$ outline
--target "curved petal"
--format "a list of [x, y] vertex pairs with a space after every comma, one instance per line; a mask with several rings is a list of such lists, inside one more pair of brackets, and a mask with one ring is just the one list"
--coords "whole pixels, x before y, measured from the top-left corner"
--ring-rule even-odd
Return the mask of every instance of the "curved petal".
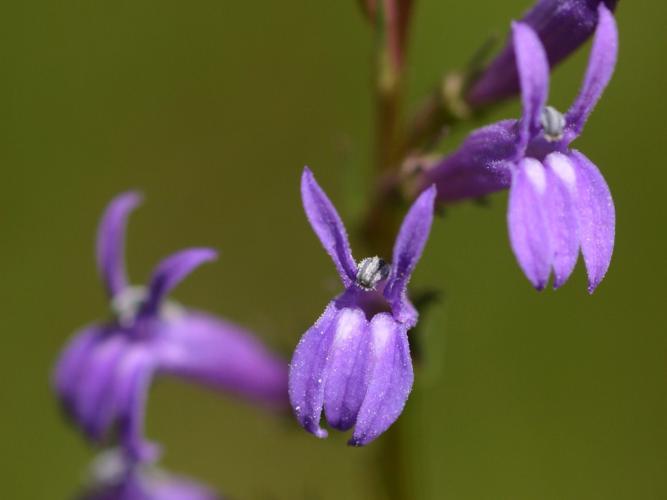
[[92, 325], [76, 333], [63, 350], [58, 360], [53, 373], [53, 379], [52, 384], [66, 412], [72, 414], [74, 409], [75, 395], [76, 389], [87, 361], [90, 354], [101, 340], [107, 333], [107, 327], [100, 325]]
[[255, 337], [240, 327], [208, 314], [188, 311], [180, 317], [169, 322], [159, 336], [159, 371], [175, 376], [189, 379], [213, 388], [220, 389], [260, 402], [275, 406], [286, 406], [288, 402], [287, 381], [288, 365], [286, 361], [273, 354]]
[[158, 264], [154, 272], [149, 285], [148, 297], [145, 305], [142, 310], [142, 315], [149, 315], [156, 312], [161, 302], [172, 289], [174, 288], [195, 269], [203, 263], [212, 261], [217, 258], [217, 251], [207, 248], [191, 248], [176, 253], [166, 258]]
[[142, 199], [140, 194], [136, 192], [126, 192], [113, 199], [106, 209], [99, 225], [96, 246], [96, 254], [98, 271], [103, 279], [108, 295], [112, 297], [124, 289], [127, 285], [127, 279], [124, 258], [125, 235], [127, 220], [130, 213], [138, 206]]
[[325, 376], [324, 409], [327, 421], [332, 427], [341, 430], [348, 430], [354, 425], [360, 408], [365, 396], [368, 383], [368, 360], [370, 349], [370, 337], [368, 333], [368, 324], [364, 314], [360, 309], [344, 309], [340, 314], [336, 324], [333, 340], [325, 370]]
[[146, 406], [150, 385], [156, 369], [155, 359], [149, 350], [143, 346], [137, 345], [123, 358], [117, 369], [115, 382], [113, 387], [114, 393], [113, 398], [117, 402], [118, 416], [118, 425], [120, 441], [127, 456], [138, 462], [153, 462], [159, 455], [159, 447], [147, 441], [144, 436], [144, 423]]
[[289, 377], [289, 393], [290, 401], [296, 417], [300, 424], [308, 431], [320, 438], [327, 437], [327, 432], [319, 426], [324, 400], [324, 376], [326, 361], [333, 339], [337, 320], [338, 310], [334, 302], [331, 302], [317, 321], [301, 338], [295, 350], [290, 364]]
[[577, 180], [575, 169], [568, 157], [560, 153], [552, 153], [546, 157], [544, 164], [546, 168], [547, 180], [547, 212], [553, 249], [553, 259], [552, 264], [554, 275], [554, 288], [558, 288], [566, 282], [574, 269], [578, 257], [579, 247], [579, 237], [575, 203]]
[[510, 243], [521, 268], [536, 289], [541, 290], [545, 287], [549, 277], [552, 258], [552, 247], [547, 216], [545, 212], [547, 185], [547, 178], [545, 170], [540, 162], [531, 158], [527, 158], [520, 163], [515, 171], [509, 195], [508, 220]]
[[599, 19], [593, 42], [587, 70], [582, 87], [574, 103], [566, 115], [566, 122], [575, 137], [579, 134], [610, 80], [615, 68], [618, 49], [618, 32], [614, 16], [602, 2], [598, 7], [598, 13]]
[[615, 234], [615, 209], [611, 194], [606, 182], [596, 166], [586, 157], [578, 151], [572, 151], [570, 157], [575, 167], [577, 178], [576, 207], [582, 252], [588, 275], [588, 292], [592, 293], [604, 277], [609, 267], [613, 251]]
[[70, 401], [73, 418], [91, 440], [99, 441], [114, 423], [118, 423], [125, 452], [134, 460], [143, 461], [151, 461], [158, 457], [158, 448], [143, 439], [143, 417], [147, 393], [154, 370], [153, 358], [147, 350], [139, 347], [131, 348], [117, 336], [112, 336], [91, 355], [86, 367], [80, 374], [79, 384], [73, 387], [67, 397]]
[[[618, 0], [538, 0], [530, 10], [520, 20], [532, 27], [538, 35], [545, 49], [551, 68], [567, 58], [585, 42], [594, 31], [598, 20], [597, 6], [602, 2], [613, 11]], [[467, 100], [475, 109], [515, 95], [519, 90], [514, 51], [511, 44], [507, 44], [472, 86], [467, 96]]]
[[411, 391], [414, 377], [406, 329], [392, 318], [389, 314], [383, 313], [374, 316], [370, 324], [371, 344], [369, 366], [370, 373], [367, 392], [359, 412], [353, 434], [348, 444], [356, 446], [366, 445], [385, 431], [400, 415]]
[[528, 144], [530, 137], [539, 127], [541, 114], [548, 96], [549, 78], [549, 66], [543, 46], [534, 30], [525, 23], [513, 23], [512, 27], [513, 35], [513, 42], [520, 84], [523, 110], [520, 125], [518, 146], [523, 151]]
[[441, 160], [430, 169], [425, 171], [421, 182], [422, 190], [435, 183], [437, 190], [437, 199], [441, 202], [450, 202], [479, 197], [508, 188], [511, 180], [511, 171], [509, 162], [517, 155], [517, 122], [513, 120], [506, 120], [474, 130], [455, 152]]
[[101, 439], [114, 417], [114, 409], [113, 398], [109, 397], [113, 391], [113, 387], [116, 382], [118, 366], [128, 346], [127, 341], [123, 335], [111, 335], [98, 345], [97, 348], [89, 355], [76, 392], [75, 415], [79, 423], [90, 439], [97, 441]]
[[301, 192], [304, 209], [307, 217], [313, 229], [327, 252], [331, 257], [346, 288], [355, 281], [357, 267], [352, 255], [346, 230], [334, 206], [316, 181], [311, 171], [306, 167], [303, 172], [301, 182]]
[[384, 295], [396, 311], [395, 315], [399, 321], [407, 321], [406, 311], [402, 304], [410, 278], [427, 242], [432, 224], [436, 191], [435, 185], [431, 187], [421, 193], [408, 212], [403, 221], [394, 246], [391, 274], [385, 288]]

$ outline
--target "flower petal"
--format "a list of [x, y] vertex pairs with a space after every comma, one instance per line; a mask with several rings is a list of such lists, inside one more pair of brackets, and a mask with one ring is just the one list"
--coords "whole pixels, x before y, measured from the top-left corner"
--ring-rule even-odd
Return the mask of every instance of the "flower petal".
[[553, 254], [548, 221], [545, 211], [547, 184], [547, 178], [545, 170], [540, 162], [531, 158], [523, 159], [515, 171], [509, 195], [508, 220], [510, 243], [520, 266], [528, 278], [538, 290], [542, 290], [548, 281]]
[[97, 441], [101, 439], [114, 418], [114, 400], [109, 396], [113, 391], [113, 387], [116, 382], [118, 366], [128, 347], [128, 343], [124, 335], [111, 335], [106, 339], [99, 343], [97, 347], [88, 357], [83, 375], [80, 379], [76, 396], [75, 413], [79, 423], [90, 439]]
[[579, 134], [610, 80], [615, 67], [618, 49], [618, 32], [614, 16], [602, 2], [598, 7], [598, 13], [599, 19], [593, 42], [587, 70], [581, 90], [574, 103], [566, 115], [566, 122], [574, 137]]
[[119, 448], [112, 448], [96, 456], [90, 468], [87, 488], [75, 498], [82, 500], [215, 500], [220, 498], [207, 488], [186, 477], [172, 475], [152, 464], [138, 464], [129, 459]]
[[556, 152], [547, 156], [544, 163], [547, 175], [547, 214], [549, 222], [553, 253], [554, 288], [558, 288], [566, 282], [575, 267], [579, 250], [579, 240], [575, 201], [577, 180], [574, 166], [567, 156]]
[[214, 388], [225, 390], [250, 399], [276, 406], [286, 406], [288, 402], [287, 381], [288, 363], [269, 351], [256, 337], [240, 327], [208, 314], [189, 311], [169, 322], [159, 334], [159, 366], [161, 372], [195, 381]]
[[295, 350], [290, 364], [289, 379], [289, 395], [291, 404], [297, 419], [305, 429], [320, 438], [327, 437], [327, 432], [319, 426], [323, 406], [324, 396], [324, 379], [327, 357], [333, 341], [339, 311], [335, 302], [331, 302], [317, 321], [301, 338]]
[[346, 289], [356, 278], [356, 264], [352, 255], [346, 230], [334, 206], [316, 181], [311, 171], [306, 167], [303, 172], [301, 182], [301, 192], [304, 209], [307, 217], [313, 229], [327, 252], [331, 256]]
[[76, 333], [63, 350], [57, 362], [53, 375], [53, 386], [61, 401], [66, 412], [72, 415], [76, 398], [76, 390], [89, 357], [91, 353], [108, 331], [106, 327], [101, 325], [92, 325]]
[[159, 455], [159, 447], [145, 440], [144, 429], [145, 412], [149, 389], [156, 369], [155, 357], [146, 346], [137, 345], [123, 357], [116, 372], [116, 378], [113, 388], [114, 392], [113, 399], [117, 403], [118, 415], [118, 425], [120, 440], [125, 452], [131, 459], [141, 462], [153, 462]]
[[144, 478], [144, 483], [145, 489], [148, 493], [149, 499], [153, 500], [219, 500], [220, 497], [204, 486], [184, 477], [174, 476], [166, 476], [163, 472], [152, 477]]
[[125, 234], [128, 215], [141, 203], [141, 195], [136, 192], [126, 192], [114, 198], [105, 211], [98, 228], [96, 248], [97, 266], [106, 288], [109, 296], [112, 297], [124, 289], [127, 285], [127, 279], [124, 258]]
[[168, 293], [174, 288], [195, 269], [203, 263], [212, 261], [217, 258], [217, 251], [207, 248], [191, 248], [176, 253], [166, 258], [160, 262], [153, 273], [149, 287], [148, 297], [145, 305], [142, 311], [142, 315], [149, 315], [154, 313]]
[[539, 127], [541, 114], [548, 96], [549, 78], [549, 66], [543, 46], [534, 30], [525, 23], [513, 23], [512, 27], [513, 35], [513, 42], [520, 84], [523, 110], [520, 124], [518, 145], [522, 151], [528, 144], [530, 137]]
[[[613, 10], [618, 0], [538, 0], [530, 10], [522, 17], [521, 22], [528, 24], [536, 31], [544, 47], [552, 69], [582, 45], [594, 31], [598, 20], [597, 6], [603, 3]], [[504, 48], [472, 86], [466, 99], [475, 109], [515, 95], [519, 90], [518, 79], [513, 48], [511, 44], [506, 44]]]
[[328, 424], [338, 430], [346, 430], [352, 427], [357, 419], [357, 415], [365, 396], [368, 383], [368, 361], [370, 345], [370, 335], [368, 335], [368, 323], [362, 311], [358, 309], [343, 309], [337, 321], [325, 371], [325, 378], [324, 408]]
[[570, 158], [574, 164], [577, 177], [577, 200], [576, 204], [581, 247], [588, 276], [588, 291], [592, 293], [604, 277], [609, 267], [613, 251], [615, 234], [615, 208], [609, 189], [606, 182], [596, 166], [586, 157], [578, 151], [571, 151]]
[[406, 328], [394, 320], [389, 314], [381, 313], [373, 317], [370, 326], [371, 345], [369, 365], [370, 375], [367, 392], [359, 412], [353, 434], [348, 444], [356, 446], [366, 445], [385, 431], [400, 416], [411, 390], [414, 379]]
[[423, 190], [435, 182], [437, 189], [437, 199], [441, 202], [448, 202], [480, 197], [509, 187], [511, 180], [511, 166], [508, 162], [517, 155], [517, 122], [513, 120], [505, 120], [473, 131], [466, 139], [458, 150], [441, 160], [430, 169], [424, 171], [422, 183]]
[[391, 273], [384, 292], [385, 296], [395, 309], [395, 315], [400, 322], [407, 321], [416, 322], [416, 318], [408, 318], [406, 314], [410, 308], [406, 309], [403, 305], [407, 285], [417, 263], [420, 258], [429, 236], [432, 223], [436, 190], [435, 186], [431, 186], [421, 193], [408, 212], [403, 221], [393, 249], [393, 259]]

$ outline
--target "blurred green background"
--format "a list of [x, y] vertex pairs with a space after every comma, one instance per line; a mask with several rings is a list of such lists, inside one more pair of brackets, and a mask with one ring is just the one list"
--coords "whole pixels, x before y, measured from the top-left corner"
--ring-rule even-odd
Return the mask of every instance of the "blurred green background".
[[[69, 499], [93, 453], [61, 418], [47, 381], [58, 351], [73, 330], [108, 313], [93, 261], [94, 230], [104, 205], [119, 191], [134, 187], [146, 192], [146, 202], [130, 222], [128, 255], [131, 277], [142, 283], [159, 257], [189, 245], [211, 245], [222, 250], [219, 262], [196, 273], [174, 293], [181, 302], [221, 314], [255, 330], [271, 347], [287, 355], [338, 287], [333, 268], [303, 217], [297, 188], [302, 165], [309, 164], [349, 221], [359, 204], [345, 202], [345, 181], [353, 171], [362, 179], [370, 172], [372, 112], [369, 86], [372, 37], [354, 1], [257, 2], [144, 0], [136, 1], [5, 2], [0, 9], [0, 229], [0, 299], [4, 342], [0, 367], [3, 499]], [[465, 203], [438, 220], [413, 284], [441, 288], [445, 299], [427, 320], [427, 360], [401, 421], [415, 450], [405, 456], [416, 498], [462, 500], [667, 499], [667, 339], [664, 324], [667, 243], [664, 206], [667, 72], [664, 67], [666, 3], [646, 0], [625, 1], [618, 8], [621, 48], [617, 73], [577, 146], [599, 165], [614, 194], [618, 216], [616, 248], [611, 270], [594, 296], [587, 296], [582, 265], [564, 289], [536, 294], [519, 270], [506, 239], [505, 194], [494, 196], [488, 209]], [[386, 435], [366, 449], [347, 448], [340, 432], [321, 442], [300, 430], [292, 419], [275, 419], [237, 401], [171, 380], [160, 380], [152, 391], [148, 414], [148, 436], [164, 444], [167, 468], [198, 478], [236, 499], [367, 499], [377, 487], [373, 462], [383, 452]], [[529, 0], [463, 2], [419, 0], [410, 53], [410, 102], [431, 88], [443, 70], [461, 66], [490, 33], [504, 34], [510, 21], [530, 5]], [[574, 96], [585, 67], [587, 48], [559, 69], [552, 80], [552, 103], [564, 110]], [[490, 118], [518, 116], [512, 102]], [[445, 147], [455, 147], [462, 130]]]

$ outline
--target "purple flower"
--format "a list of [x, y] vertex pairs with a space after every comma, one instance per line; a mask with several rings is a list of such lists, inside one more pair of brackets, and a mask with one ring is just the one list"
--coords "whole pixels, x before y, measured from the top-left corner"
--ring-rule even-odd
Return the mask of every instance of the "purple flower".
[[[551, 69], [567, 57], [586, 41], [596, 28], [598, 21], [598, 7], [604, 5], [610, 10], [614, 10], [618, 0], [539, 0], [534, 7], [525, 14], [521, 22], [534, 30], [542, 43]], [[517, 94], [520, 88], [519, 76], [517, 70], [514, 44], [508, 43], [503, 50], [487, 68], [470, 90], [466, 100], [474, 107], [495, 102]]]
[[103, 453], [96, 458], [91, 469], [91, 483], [83, 494], [77, 496], [77, 500], [219, 500], [220, 497], [205, 487], [185, 478], [170, 475], [151, 464], [139, 464], [135, 462], [128, 461], [123, 453], [117, 450], [111, 450]]
[[148, 390], [153, 376], [164, 374], [180, 377], [272, 405], [287, 404], [287, 364], [273, 355], [256, 339], [239, 327], [208, 314], [187, 309], [166, 300], [166, 295], [198, 265], [216, 258], [215, 251], [204, 248], [194, 248], [179, 252], [163, 260], [156, 268], [147, 288], [129, 286], [126, 276], [124, 262], [124, 236], [127, 217], [141, 200], [137, 193], [126, 193], [115, 198], [108, 207], [100, 224], [97, 241], [97, 264], [109, 297], [114, 319], [86, 327], [76, 334], [62, 353], [54, 373], [55, 389], [67, 413], [92, 441], [100, 442], [113, 427], [118, 430], [120, 440], [129, 457], [139, 460], [152, 460], [157, 451], [143, 440], [143, 415]]
[[297, 419], [306, 430], [321, 438], [327, 437], [327, 432], [319, 426], [323, 409], [329, 426], [341, 430], [355, 429], [348, 444], [360, 446], [367, 444], [387, 429], [401, 413], [412, 387], [413, 373], [407, 333], [417, 322], [417, 313], [406, 295], [407, 285], [427, 240], [433, 217], [433, 206], [436, 193], [434, 186], [422, 193], [407, 214], [396, 241], [391, 265], [377, 257], [363, 259], [358, 265], [353, 258], [345, 229], [338, 213], [309, 170], [305, 169], [302, 177], [301, 190], [306, 215], [314, 231], [333, 260], [345, 288], [344, 292], [330, 302], [317, 322], [304, 334], [295, 350], [290, 367], [289, 395]]
[[565, 115], [546, 105], [549, 75], [546, 54], [535, 32], [527, 24], [517, 23], [513, 25], [513, 37], [522, 92], [523, 116], [519, 121], [507, 120], [474, 131], [460, 148], [425, 174], [423, 186], [436, 182], [440, 201], [449, 201], [479, 196], [510, 187], [508, 218], [510, 238], [513, 250], [525, 274], [537, 289], [544, 288], [553, 269], [555, 289], [569, 278], [581, 249], [588, 274], [589, 292], [593, 292], [604, 276], [610, 263], [614, 242], [615, 212], [608, 186], [596, 166], [580, 152], [570, 149], [570, 143], [579, 136], [586, 122], [612, 75], [617, 55], [617, 30], [613, 15], [602, 3], [599, 7], [599, 21], [586, 74], [578, 96]]

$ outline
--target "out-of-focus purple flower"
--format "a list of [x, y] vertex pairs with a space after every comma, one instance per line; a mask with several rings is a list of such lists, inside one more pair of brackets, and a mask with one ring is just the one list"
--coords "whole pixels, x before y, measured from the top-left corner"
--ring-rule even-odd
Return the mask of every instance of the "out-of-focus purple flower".
[[189, 479], [168, 474], [152, 464], [144, 464], [128, 461], [124, 453], [118, 450], [106, 451], [96, 458], [91, 469], [90, 484], [83, 493], [77, 496], [76, 500], [219, 500], [222, 498], [207, 488]]
[[[601, 4], [613, 11], [619, 0], [540, 0], [524, 15], [521, 22], [534, 30], [541, 41], [551, 69], [566, 58], [586, 41], [596, 28], [598, 21], [598, 8]], [[520, 88], [514, 46], [510, 40], [501, 52], [488, 67], [468, 92], [467, 101], [474, 107], [495, 102], [517, 94]]]
[[391, 265], [377, 257], [364, 259], [357, 264], [353, 258], [344, 226], [332, 203], [316, 182], [310, 170], [305, 169], [302, 177], [301, 192], [306, 215], [316, 234], [333, 260], [345, 288], [344, 292], [329, 303], [321, 317], [302, 337], [294, 353], [290, 367], [289, 389], [290, 399], [297, 419], [306, 430], [321, 438], [328, 435], [320, 426], [322, 410], [330, 427], [342, 430], [354, 429], [350, 444], [358, 446], [367, 444], [387, 429], [402, 412], [413, 383], [413, 372], [407, 333], [417, 322], [417, 313], [407, 296], [406, 290], [408, 282], [426, 243], [431, 227], [436, 192], [434, 187], [423, 192], [408, 211], [395, 243]]
[[588, 274], [589, 292], [593, 291], [604, 277], [610, 262], [614, 244], [615, 210], [608, 186], [596, 166], [580, 152], [570, 149], [570, 143], [580, 135], [585, 123], [609, 81], [615, 66], [618, 44], [617, 28], [612, 14], [602, 3], [599, 7], [599, 21], [586, 74], [578, 96], [565, 115], [546, 105], [549, 79], [549, 70], [545, 52], [534, 30], [522, 23], [513, 24], [513, 37], [522, 92], [523, 116], [519, 121], [507, 120], [480, 129], [472, 133], [459, 149], [424, 174], [423, 187], [437, 183], [439, 200], [444, 202], [479, 196], [510, 187], [508, 218], [510, 238], [514, 252], [525, 274], [537, 289], [545, 287], [552, 269], [554, 274], [554, 287], [559, 287], [569, 278], [581, 249]]
[[111, 302], [114, 319], [86, 327], [77, 333], [63, 351], [54, 372], [53, 385], [66, 411], [91, 441], [100, 442], [113, 427], [118, 430], [120, 440], [128, 456], [140, 461], [154, 459], [157, 449], [143, 440], [143, 416], [148, 390], [153, 376], [165, 374], [180, 377], [274, 406], [287, 405], [287, 364], [270, 352], [245, 330], [212, 315], [184, 308], [165, 299], [168, 293], [199, 265], [216, 258], [216, 251], [204, 248], [195, 248], [181, 251], [163, 260], [156, 268], [147, 288], [130, 286], [126, 276], [124, 261], [124, 239], [127, 217], [140, 201], [139, 195], [131, 192], [120, 195], [110, 203], [101, 221], [97, 241], [97, 264]]

